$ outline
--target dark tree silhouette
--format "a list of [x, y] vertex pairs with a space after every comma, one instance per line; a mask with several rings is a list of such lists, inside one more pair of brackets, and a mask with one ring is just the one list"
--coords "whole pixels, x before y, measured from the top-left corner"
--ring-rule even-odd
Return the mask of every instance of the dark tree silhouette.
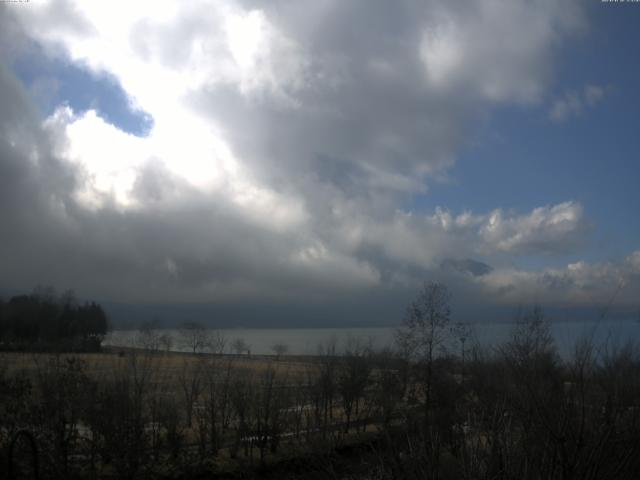
[[18, 295], [13, 297], [6, 303], [0, 304], [0, 344], [5, 349], [84, 350], [97, 350], [108, 330], [108, 319], [102, 307], [94, 302], [78, 304], [73, 293], [69, 290], [57, 298], [52, 288], [37, 287], [31, 295]]

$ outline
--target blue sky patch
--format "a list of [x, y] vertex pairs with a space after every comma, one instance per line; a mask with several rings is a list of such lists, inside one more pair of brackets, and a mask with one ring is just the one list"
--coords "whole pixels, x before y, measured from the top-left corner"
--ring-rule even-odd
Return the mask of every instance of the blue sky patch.
[[133, 108], [125, 92], [114, 77], [107, 74], [96, 74], [62, 59], [53, 59], [46, 55], [35, 46], [31, 53], [17, 59], [13, 65], [15, 73], [32, 94], [34, 101], [46, 117], [60, 105], [67, 104], [78, 114], [91, 109], [97, 110], [99, 116], [125, 132], [141, 137], [146, 136], [154, 124], [152, 117], [147, 113]]
[[[488, 121], [478, 131], [473, 145], [460, 152], [455, 165], [446, 173], [452, 181], [445, 183], [429, 183], [429, 192], [412, 199], [407, 208], [430, 213], [437, 206], [445, 206], [457, 215], [467, 209], [477, 213], [485, 213], [496, 208], [511, 209], [525, 215], [538, 206], [554, 205], [571, 200], [583, 205], [587, 219], [595, 227], [587, 234], [582, 248], [573, 254], [552, 258], [518, 259], [520, 263], [528, 268], [563, 264], [580, 259], [593, 262], [623, 257], [636, 248], [640, 230], [637, 211], [640, 204], [640, 164], [638, 160], [640, 113], [637, 107], [640, 102], [640, 72], [635, 45], [640, 45], [640, 31], [637, 27], [639, 8], [627, 9], [628, 15], [621, 15], [617, 9], [598, 5], [591, 11], [597, 22], [590, 33], [568, 49], [561, 51], [554, 81], [545, 97], [535, 106], [509, 106], [495, 109]], [[559, 121], [554, 119], [551, 114], [554, 103], [568, 95], [574, 95], [581, 99], [581, 108]], [[598, 102], [590, 105], [585, 101], [584, 90], [589, 85], [602, 87], [606, 91]]]

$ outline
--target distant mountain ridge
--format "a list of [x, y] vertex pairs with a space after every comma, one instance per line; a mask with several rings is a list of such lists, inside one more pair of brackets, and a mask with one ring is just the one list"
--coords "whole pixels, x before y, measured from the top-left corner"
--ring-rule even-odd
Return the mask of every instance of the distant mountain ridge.
[[493, 268], [489, 265], [479, 261], [468, 258], [464, 259], [453, 259], [445, 259], [441, 264], [441, 268], [445, 270], [452, 270], [461, 273], [466, 273], [475, 276], [480, 276], [485, 275], [493, 271]]

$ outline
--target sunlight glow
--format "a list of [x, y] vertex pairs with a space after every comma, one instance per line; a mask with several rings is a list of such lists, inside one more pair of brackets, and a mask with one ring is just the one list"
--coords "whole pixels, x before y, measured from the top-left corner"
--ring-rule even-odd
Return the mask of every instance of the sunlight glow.
[[228, 18], [225, 30], [226, 32], [229, 48], [235, 61], [241, 69], [248, 70], [255, 67], [261, 49], [264, 48], [264, 43], [266, 34], [265, 29], [265, 19], [263, 14], [259, 11], [254, 10], [245, 15], [232, 15]]
[[[301, 202], [260, 185], [237, 158], [212, 119], [199, 114], [186, 102], [190, 93], [204, 86], [221, 83], [234, 85], [243, 93], [264, 84], [271, 88], [276, 82], [272, 68], [265, 64], [274, 34], [263, 12], [224, 4], [213, 4], [203, 18], [200, 9], [193, 20], [212, 27], [184, 32], [185, 40], [173, 58], [166, 59], [167, 48], [156, 45], [182, 5], [178, 1], [154, 0], [115, 5], [109, 2], [91, 1], [77, 3], [75, 7], [90, 26], [90, 34], [76, 34], [74, 30], [50, 29], [45, 32], [33, 28], [43, 43], [62, 45], [71, 60], [98, 74], [105, 72], [116, 77], [129, 97], [132, 107], [144, 111], [153, 118], [153, 127], [143, 139], [119, 129], [102, 118], [97, 111], [74, 112], [65, 106], [59, 107], [44, 123], [51, 128], [64, 129], [69, 143], [60, 150], [66, 158], [82, 168], [85, 178], [76, 196], [88, 208], [99, 208], [105, 202], [114, 203], [124, 209], [145, 207], [132, 193], [138, 176], [149, 160], [158, 161], [172, 173], [202, 193], [220, 195], [243, 211], [247, 217], [269, 228], [279, 229], [305, 221], [306, 215]], [[51, 5], [43, 1], [20, 13], [25, 24], [35, 24]], [[127, 15], [122, 15], [122, 8], [127, 8]]]

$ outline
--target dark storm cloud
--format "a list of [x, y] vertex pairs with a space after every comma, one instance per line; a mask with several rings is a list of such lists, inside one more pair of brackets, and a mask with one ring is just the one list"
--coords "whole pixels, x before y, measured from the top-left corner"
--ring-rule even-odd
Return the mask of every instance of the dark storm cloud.
[[20, 84], [4, 65], [0, 65], [0, 162], [0, 208], [2, 212], [3, 228], [3, 238], [19, 246], [21, 240], [15, 234], [25, 229], [36, 233], [43, 224], [57, 230], [58, 219], [68, 203], [67, 192], [72, 191], [75, 183], [73, 174], [64, 167], [51, 153], [51, 144], [48, 135], [41, 129], [38, 115]]

